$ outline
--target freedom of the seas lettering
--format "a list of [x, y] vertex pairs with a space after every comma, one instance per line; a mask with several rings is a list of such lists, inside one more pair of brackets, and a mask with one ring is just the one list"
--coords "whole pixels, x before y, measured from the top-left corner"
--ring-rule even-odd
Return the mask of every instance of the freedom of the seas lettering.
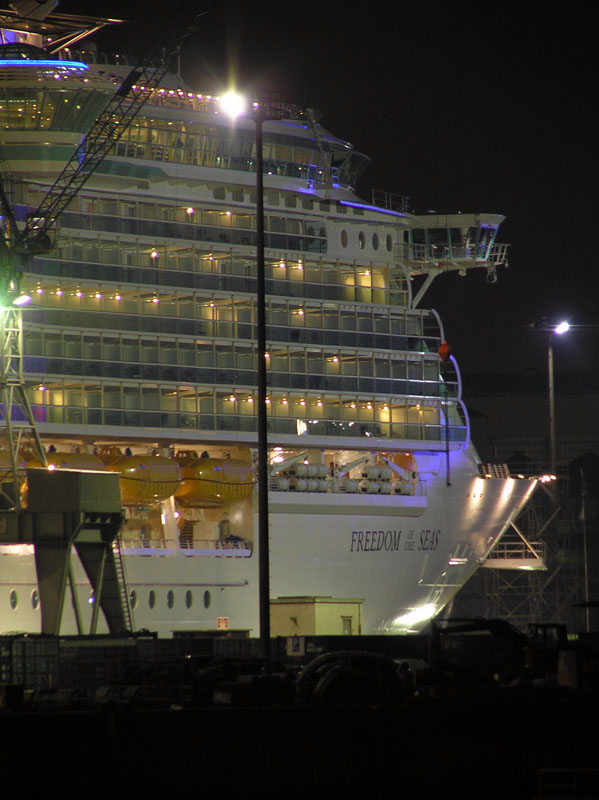
[[402, 530], [382, 530], [352, 531], [350, 551], [354, 552], [363, 551], [397, 551], [401, 549], [410, 550], [437, 550], [441, 529], [423, 529], [418, 533], [413, 529], [408, 531], [402, 538]]

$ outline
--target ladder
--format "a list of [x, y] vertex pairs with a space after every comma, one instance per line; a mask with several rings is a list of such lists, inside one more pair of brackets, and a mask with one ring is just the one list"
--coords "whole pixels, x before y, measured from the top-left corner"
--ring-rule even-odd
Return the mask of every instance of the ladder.
[[134, 627], [133, 611], [132, 609], [129, 596], [125, 571], [120, 544], [120, 535], [117, 535], [112, 542], [112, 549], [118, 581], [120, 597], [126, 628], [133, 633]]

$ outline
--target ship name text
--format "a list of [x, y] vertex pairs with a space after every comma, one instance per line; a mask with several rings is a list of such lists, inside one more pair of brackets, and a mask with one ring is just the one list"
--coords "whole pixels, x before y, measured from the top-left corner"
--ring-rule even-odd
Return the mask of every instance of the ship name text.
[[362, 551], [399, 550], [400, 546], [401, 530], [371, 530], [366, 531], [352, 531], [352, 538], [350, 551]]
[[[380, 530], [352, 531], [351, 538], [350, 552], [397, 551], [401, 549], [410, 550], [437, 550], [441, 533], [441, 529], [424, 529], [419, 532], [412, 529], [407, 531], [402, 539], [402, 530]], [[404, 546], [399, 547], [402, 541]]]

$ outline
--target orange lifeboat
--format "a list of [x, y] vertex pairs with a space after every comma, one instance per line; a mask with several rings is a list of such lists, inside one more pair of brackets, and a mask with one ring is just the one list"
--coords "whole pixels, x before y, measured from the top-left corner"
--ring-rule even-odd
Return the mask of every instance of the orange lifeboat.
[[418, 471], [416, 459], [412, 453], [394, 453], [391, 459], [395, 464], [410, 473], [414, 473]]
[[120, 485], [123, 504], [129, 506], [135, 506], [152, 504], [165, 500], [174, 495], [181, 479], [181, 471], [179, 466], [174, 460], [158, 455], [119, 455], [116, 459], [107, 464], [105, 469], [112, 472], [117, 472], [121, 474]]
[[415, 494], [419, 481], [417, 461], [413, 454], [408, 452], [398, 452], [388, 455], [388, 460], [401, 469], [404, 473], [395, 475], [395, 492], [402, 494]]
[[176, 454], [176, 460], [180, 464], [182, 481], [175, 495], [179, 504], [185, 507], [208, 508], [216, 508], [246, 499], [251, 495], [256, 481], [253, 467], [243, 461], [232, 459], [220, 459], [208, 457], [198, 457], [194, 451], [181, 451]]

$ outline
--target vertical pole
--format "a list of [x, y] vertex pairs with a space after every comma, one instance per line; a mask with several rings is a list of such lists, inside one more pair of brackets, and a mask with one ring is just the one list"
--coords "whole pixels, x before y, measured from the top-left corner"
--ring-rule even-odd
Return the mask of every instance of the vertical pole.
[[583, 469], [581, 466], [580, 470], [581, 490], [581, 508], [580, 517], [582, 526], [583, 542], [584, 570], [585, 596], [585, 622], [586, 632], [590, 633], [590, 611], [589, 580], [588, 555], [586, 517], [586, 487]]
[[258, 414], [258, 522], [260, 647], [262, 656], [267, 662], [270, 658], [270, 586], [269, 553], [268, 484], [267, 407], [266, 344], [266, 302], [264, 248], [265, 233], [264, 226], [263, 155], [263, 129], [264, 115], [262, 110], [258, 109], [255, 116], [256, 134], [256, 220], [257, 244], [257, 374]]
[[[549, 434], [550, 474], [556, 476], [556, 440], [555, 417], [554, 367], [553, 352], [553, 334], [549, 333], [548, 356], [548, 391], [549, 413]], [[551, 494], [555, 502], [557, 494], [556, 487], [556, 480], [551, 481]]]
[[446, 472], [446, 487], [451, 487], [450, 457], [450, 448], [449, 439], [450, 435], [449, 418], [449, 396], [447, 384], [443, 382], [443, 387], [445, 391], [445, 399], [446, 403], [445, 410], [445, 438]]

